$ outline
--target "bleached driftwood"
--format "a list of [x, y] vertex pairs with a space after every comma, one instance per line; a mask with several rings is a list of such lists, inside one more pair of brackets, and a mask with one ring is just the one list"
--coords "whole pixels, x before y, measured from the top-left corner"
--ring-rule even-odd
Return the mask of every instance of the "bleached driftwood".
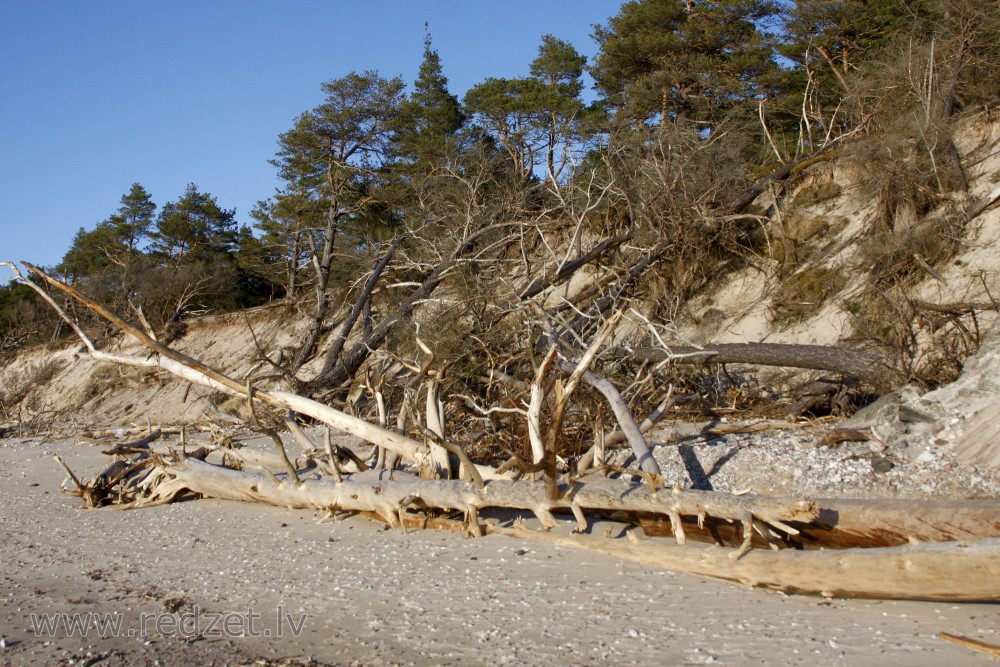
[[400, 472], [372, 471], [344, 478], [340, 483], [326, 476], [303, 478], [298, 485], [287, 477], [268, 472], [242, 471], [181, 457], [171, 461], [157, 456], [157, 484], [144, 488], [144, 495], [137, 500], [137, 506], [186, 490], [207, 497], [265, 503], [290, 508], [376, 512], [398, 527], [397, 515], [408, 507], [466, 511], [470, 509], [509, 508], [532, 511], [547, 528], [558, 525], [553, 513], [562, 510], [595, 510], [674, 513], [703, 518], [710, 516], [725, 520], [742, 522], [757, 519], [784, 532], [797, 533], [788, 523], [815, 521], [819, 514], [818, 505], [807, 500], [738, 496], [709, 492], [661, 488], [651, 494], [648, 485], [609, 480], [560, 484], [558, 498], [550, 498], [543, 484], [526, 481], [490, 480], [481, 486], [458, 480], [424, 480]]
[[[809, 526], [796, 524], [801, 533], [789, 541], [798, 549], [844, 549], [858, 547], [868, 548], [898, 546], [916, 542], [939, 542], [988, 538], [1000, 538], [1000, 500], [922, 500], [813, 498], [820, 509], [818, 518]], [[687, 522], [685, 528], [688, 539], [695, 542], [733, 544], [742, 540], [739, 527], [720, 522], [706, 521], [700, 526]], [[648, 536], [668, 536], [674, 533], [672, 524], [659, 515], [643, 514], [637, 518]], [[755, 544], [766, 547], [766, 540], [755, 539]]]
[[914, 544], [887, 548], [803, 551], [788, 549], [777, 551], [752, 551], [737, 559], [730, 558], [732, 550], [712, 545], [676, 545], [650, 540], [635, 541], [603, 539], [590, 536], [567, 536], [520, 529], [494, 528], [490, 532], [521, 538], [549, 541], [562, 546], [595, 551], [616, 557], [698, 575], [722, 579], [771, 590], [845, 598], [904, 599], [971, 602], [1000, 600], [1000, 538]]
[[[817, 521], [820, 511], [815, 502], [663, 489], [652, 495], [646, 486], [608, 481], [560, 485], [561, 498], [550, 500], [542, 483], [498, 481], [488, 482], [481, 488], [456, 480], [422, 480], [407, 474], [391, 479], [389, 471], [370, 471], [337, 482], [328, 477], [308, 477], [299, 484], [273, 473], [240, 471], [187, 458], [168, 460], [154, 455], [150, 470], [133, 485], [142, 495], [128, 506], [161, 505], [189, 492], [208, 497], [271, 504], [291, 508], [374, 513], [393, 526], [413, 525], [410, 508], [464, 511], [467, 530], [480, 535], [479, 511], [491, 507], [531, 510], [546, 528], [556, 527], [555, 511], [571, 509], [579, 520], [583, 510], [615, 508], [675, 515], [710, 515], [784, 529]], [[839, 597], [957, 601], [1000, 600], [1000, 538], [913, 544], [888, 548], [802, 551], [787, 548], [776, 552], [749, 551], [734, 559], [734, 549], [702, 545], [675, 545], [662, 540], [612, 539], [578, 535], [570, 537], [543, 531], [505, 528], [488, 522], [486, 532], [548, 541], [677, 570], [780, 591]], [[584, 522], [576, 531], [589, 528]]]

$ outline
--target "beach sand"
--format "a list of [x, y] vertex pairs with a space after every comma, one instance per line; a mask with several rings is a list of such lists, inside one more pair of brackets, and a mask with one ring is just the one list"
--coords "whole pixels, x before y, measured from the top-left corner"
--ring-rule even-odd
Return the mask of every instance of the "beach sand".
[[[215, 500], [196, 500], [134, 511], [84, 510], [80, 500], [58, 493], [64, 475], [50, 456], [58, 452], [78, 475], [88, 479], [108, 463], [100, 447], [37, 439], [0, 441], [0, 578], [0, 665], [347, 665], [696, 665], [987, 665], [992, 659], [939, 639], [941, 630], [1000, 644], [1000, 605], [842, 600], [789, 596], [661, 570], [596, 554], [497, 536], [474, 539], [448, 532], [390, 530], [359, 517], [321, 523], [319, 513]], [[123, 622], [118, 634], [92, 627], [95, 616]], [[72, 617], [93, 622], [85, 637], [65, 630]], [[33, 620], [59, 623], [49, 637], [33, 625]]]

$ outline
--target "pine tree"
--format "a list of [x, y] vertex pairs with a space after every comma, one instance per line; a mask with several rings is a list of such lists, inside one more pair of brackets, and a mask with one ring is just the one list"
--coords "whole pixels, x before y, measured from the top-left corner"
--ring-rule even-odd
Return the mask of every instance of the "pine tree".
[[235, 210], [222, 209], [212, 195], [199, 191], [194, 183], [188, 185], [183, 196], [175, 202], [170, 202], [165, 205], [156, 221], [155, 228], [151, 235], [153, 251], [176, 267], [202, 261], [211, 262], [226, 258], [235, 248], [237, 237], [237, 224], [235, 220]]
[[527, 181], [531, 177], [546, 143], [547, 112], [549, 92], [545, 84], [536, 78], [524, 77], [515, 79], [499, 78], [489, 78], [471, 88], [464, 98], [465, 107], [473, 114], [481, 127], [494, 138], [511, 160], [514, 175], [521, 181]]
[[134, 182], [129, 192], [121, 198], [121, 205], [117, 213], [111, 216], [107, 222], [114, 230], [126, 253], [130, 258], [140, 252], [140, 245], [147, 237], [153, 223], [156, 209], [156, 205], [152, 202], [151, 197], [141, 184]]
[[711, 122], [727, 111], [766, 95], [768, 78], [777, 67], [773, 59], [772, 41], [759, 27], [778, 12], [772, 0], [633, 0], [623, 5], [620, 12], [605, 25], [595, 26], [594, 37], [601, 46], [593, 72], [598, 86], [611, 106], [642, 122], [659, 115], [661, 124], [672, 116]]
[[67, 277], [79, 277], [98, 274], [113, 265], [127, 268], [142, 254], [141, 245], [146, 241], [154, 219], [156, 207], [147, 191], [136, 182], [127, 194], [123, 195], [118, 211], [89, 231], [81, 227], [58, 268]]
[[906, 4], [901, 0], [800, 0], [789, 8], [784, 21], [785, 38], [779, 49], [782, 54], [802, 67], [807, 67], [822, 80], [832, 80], [840, 95], [851, 89], [848, 79], [857, 68], [877, 50], [899, 35], [912, 21], [911, 11], [916, 11], [918, 2]]
[[[280, 150], [272, 164], [278, 167], [280, 177], [287, 183], [286, 192], [305, 199], [311, 207], [324, 209], [322, 227], [311, 231], [307, 236], [315, 277], [313, 284], [316, 298], [312, 328], [291, 367], [296, 370], [306, 361], [319, 338], [329, 303], [327, 290], [334, 261], [334, 243], [339, 234], [350, 231], [350, 221], [365, 217], [363, 213], [379, 201], [378, 188], [385, 179], [393, 156], [394, 132], [399, 126], [397, 118], [405, 86], [400, 78], [384, 79], [375, 71], [353, 72], [321, 85], [326, 101], [314, 109], [300, 115], [293, 128], [279, 136]], [[355, 248], [367, 240], [353, 234], [344, 234]]]
[[396, 149], [400, 157], [409, 166], [426, 173], [434, 170], [447, 153], [449, 143], [464, 124], [465, 120], [457, 98], [449, 92], [447, 78], [444, 74], [439, 53], [432, 48], [431, 36], [425, 23], [425, 37], [423, 58], [412, 94], [400, 105], [396, 135]]
[[571, 44], [546, 33], [542, 38], [537, 57], [531, 62], [530, 74], [545, 86], [547, 92], [544, 102], [545, 120], [547, 139], [546, 161], [547, 173], [554, 178], [558, 176], [565, 162], [557, 166], [556, 154], [559, 144], [568, 146], [572, 141], [575, 126], [583, 109], [583, 104], [580, 97], [583, 87], [582, 75], [586, 64], [586, 57], [581, 55]]

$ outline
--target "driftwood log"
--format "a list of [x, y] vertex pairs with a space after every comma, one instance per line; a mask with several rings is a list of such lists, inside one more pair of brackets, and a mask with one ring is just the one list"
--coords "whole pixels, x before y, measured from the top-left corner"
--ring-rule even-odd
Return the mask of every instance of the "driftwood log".
[[[558, 526], [555, 511], [570, 510], [576, 517], [575, 532], [590, 532], [584, 509], [617, 508], [671, 515], [726, 517], [768, 536], [773, 525], [796, 535], [793, 525], [811, 526], [816, 535], [827, 529], [820, 524], [822, 514], [838, 513], [846, 531], [861, 523], [861, 532], [877, 533], [879, 528], [868, 523], [880, 519], [888, 525], [928, 537], [958, 537], [955, 532], [998, 534], [1000, 527], [984, 502], [978, 515], [958, 529], [944, 516], [948, 507], [931, 503], [924, 512], [922, 503], [884, 503], [871, 513], [861, 503], [830, 502], [822, 509], [817, 502], [662, 489], [652, 494], [645, 485], [625, 485], [608, 480], [563, 485], [560, 499], [550, 500], [542, 483], [491, 481], [480, 487], [460, 481], [428, 481], [404, 474], [392, 479], [388, 471], [371, 471], [337, 481], [322, 475], [297, 481], [280, 473], [243, 471], [184, 457], [155, 455], [123, 468], [130, 471], [129, 486], [134, 495], [126, 507], [156, 506], [190, 493], [206, 497], [271, 504], [286, 507], [373, 514], [390, 525], [403, 528], [429, 524], [414, 520], [413, 510], [456, 510], [465, 513], [464, 528], [474, 535], [495, 534], [546, 541], [667, 568], [768, 589], [833, 597], [954, 601], [1000, 601], [1000, 538], [956, 539], [940, 542], [920, 542], [911, 534], [904, 545], [879, 548], [749, 550], [683, 542], [684, 528], [677, 530], [677, 544], [665, 540], [568, 535], [547, 531]], [[534, 513], [547, 530], [506, 527], [491, 519], [480, 526], [479, 511], [488, 508], [526, 509]], [[87, 496], [87, 486], [76, 481], [79, 495]], [[145, 466], [145, 474], [135, 475], [136, 466]], [[933, 526], [938, 520], [953, 528]], [[94, 481], [108, 478], [104, 472]]]
[[[939, 542], [985, 538], [1000, 538], [1000, 503], [993, 500], [903, 500], [885, 499], [873, 500], [817, 498], [813, 500], [819, 508], [819, 516], [809, 524], [792, 523], [800, 531], [793, 541], [796, 548], [806, 550], [887, 547], [899, 546], [919, 542]], [[733, 526], [724, 523], [707, 521], [700, 526], [684, 522], [688, 541], [712, 543], [732, 543], [740, 538]], [[644, 514], [637, 519], [648, 536], [664, 536], [673, 534], [670, 524], [657, 514]], [[766, 546], [766, 541], [755, 539], [754, 545]]]
[[809, 551], [786, 549], [778, 551], [752, 551], [737, 559], [731, 558], [731, 550], [716, 546], [694, 545], [665, 545], [647, 541], [610, 540], [586, 536], [567, 537], [536, 531], [495, 529], [497, 533], [523, 538], [549, 541], [566, 547], [586, 549], [673, 570], [737, 582], [751, 586], [786, 592], [845, 598], [904, 599], [963, 602], [1000, 600], [1000, 538], [917, 544], [886, 548]]

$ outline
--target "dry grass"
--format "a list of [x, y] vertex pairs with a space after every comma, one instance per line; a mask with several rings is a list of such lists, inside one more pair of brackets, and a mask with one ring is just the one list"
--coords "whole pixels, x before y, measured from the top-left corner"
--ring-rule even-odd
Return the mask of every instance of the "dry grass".
[[847, 275], [840, 269], [828, 266], [810, 266], [797, 272], [782, 282], [773, 298], [771, 311], [774, 323], [780, 326], [794, 323], [805, 319], [819, 312], [830, 298], [840, 292], [847, 282]]
[[20, 421], [25, 410], [31, 413], [38, 413], [44, 410], [42, 399], [44, 389], [65, 366], [63, 362], [51, 358], [29, 363], [26, 367], [9, 369], [0, 376], [0, 413], [5, 421]]

